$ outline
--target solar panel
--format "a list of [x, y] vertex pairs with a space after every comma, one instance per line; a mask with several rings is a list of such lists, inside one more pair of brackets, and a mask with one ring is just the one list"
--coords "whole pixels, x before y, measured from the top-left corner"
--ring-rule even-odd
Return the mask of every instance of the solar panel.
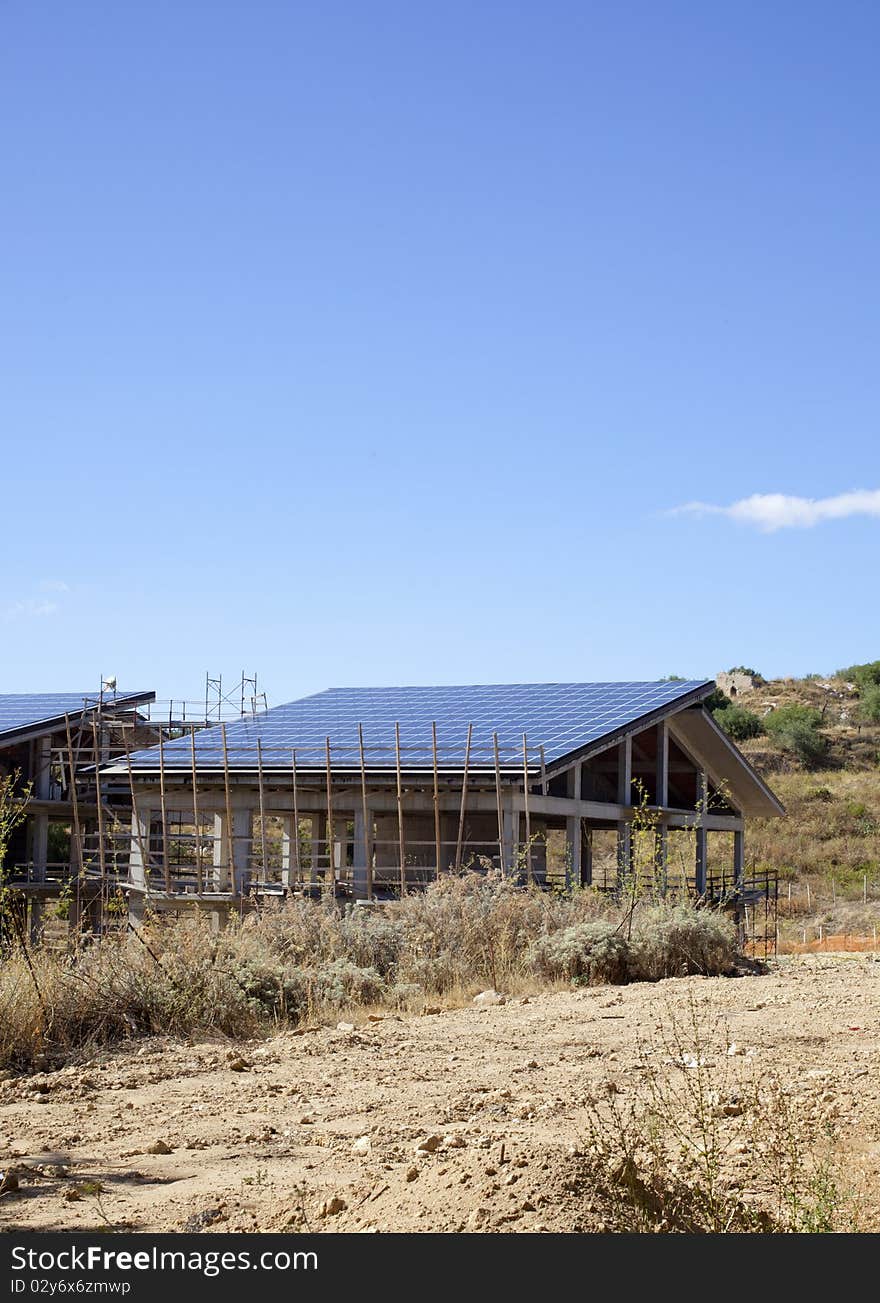
[[[548, 764], [685, 698], [706, 696], [715, 686], [708, 680], [687, 681], [494, 685], [486, 686], [331, 689], [226, 725], [227, 760], [231, 769], [256, 769], [259, 741], [264, 769], [289, 768], [294, 749], [299, 769], [319, 769], [325, 766], [325, 739], [330, 736], [332, 768], [359, 768], [358, 725], [363, 729], [366, 768], [395, 769], [395, 724], [399, 724], [402, 769], [432, 767], [432, 723], [436, 723], [440, 767], [462, 768], [468, 728], [472, 724], [470, 766], [474, 769], [494, 767], [493, 732], [498, 734], [501, 767], [522, 769], [524, 732], [527, 736], [530, 767], [537, 764], [541, 746]], [[194, 734], [197, 769], [223, 768], [222, 732], [217, 726]], [[164, 744], [163, 761], [171, 769], [190, 768], [192, 761], [189, 735]], [[157, 747], [132, 754], [132, 768], [155, 770], [159, 761]]]
[[[42, 723], [58, 719], [66, 714], [77, 716], [87, 707], [94, 707], [99, 699], [95, 691], [74, 693], [0, 694], [0, 740], [4, 734], [37, 727]], [[135, 693], [116, 692], [116, 696], [104, 699], [107, 705], [123, 703], [128, 698], [143, 699], [155, 695], [147, 692]]]

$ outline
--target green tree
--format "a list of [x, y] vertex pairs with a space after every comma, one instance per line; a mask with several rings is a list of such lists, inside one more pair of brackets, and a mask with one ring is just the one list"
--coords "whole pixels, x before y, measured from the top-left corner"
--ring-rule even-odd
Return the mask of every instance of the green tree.
[[827, 738], [818, 730], [822, 717], [820, 712], [808, 706], [793, 703], [781, 707], [767, 715], [763, 722], [766, 733], [783, 749], [793, 754], [808, 768], [817, 765], [827, 752]]
[[738, 741], [759, 736], [765, 731], [761, 720], [758, 716], [739, 705], [732, 703], [711, 712], [714, 719], [729, 736]]

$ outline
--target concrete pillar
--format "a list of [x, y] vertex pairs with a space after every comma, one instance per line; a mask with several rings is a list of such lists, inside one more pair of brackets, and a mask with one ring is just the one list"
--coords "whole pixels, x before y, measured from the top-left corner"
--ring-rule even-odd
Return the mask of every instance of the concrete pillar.
[[365, 825], [362, 807], [356, 807], [354, 813], [353, 878], [353, 890], [355, 899], [369, 899], [371, 874], [369, 871], [373, 862], [373, 812], [367, 809], [367, 820]]
[[141, 921], [145, 912], [148, 865], [145, 860], [149, 847], [150, 811], [139, 809], [138, 814], [132, 811], [129, 853], [129, 880], [131, 884], [128, 900], [130, 922], [137, 926]]
[[295, 874], [296, 856], [296, 847], [298, 834], [293, 815], [282, 817], [281, 875], [281, 883], [283, 887], [289, 888], [292, 882], [292, 878]]
[[35, 881], [45, 881], [47, 874], [48, 844], [48, 829], [49, 823], [48, 812], [38, 811], [33, 817], [31, 832], [32, 841], [31, 846], [32, 876]]
[[29, 911], [29, 936], [32, 947], [38, 945], [41, 939], [43, 928], [43, 917], [44, 907], [42, 899], [31, 895]]
[[[572, 884], [579, 884], [581, 880], [581, 853], [582, 845], [581, 818], [577, 814], [566, 818], [567, 863], [566, 886], [570, 891]], [[574, 800], [581, 800], [581, 764], [577, 763], [566, 775], [568, 797]]]
[[231, 871], [231, 857], [226, 813], [214, 813], [213, 840], [213, 874], [218, 891], [229, 891], [232, 878]]
[[668, 726], [666, 720], [661, 720], [657, 726], [656, 804], [661, 807], [667, 807], [669, 802], [668, 787], [669, 761], [669, 739]]
[[699, 826], [696, 831], [695, 866], [695, 891], [698, 896], [702, 896], [706, 892], [707, 869], [707, 829], [703, 826]]
[[514, 873], [515, 867], [514, 861], [515, 855], [515, 821], [517, 817], [511, 804], [505, 803], [502, 808], [502, 838], [505, 875]]
[[617, 801], [619, 805], [630, 806], [632, 802], [632, 736], [628, 736], [618, 744], [618, 786]]
[[34, 797], [38, 800], [51, 800], [51, 738], [45, 737], [36, 741]]
[[707, 865], [707, 830], [705, 821], [708, 810], [708, 778], [706, 772], [702, 771], [698, 775], [698, 797], [699, 823], [696, 829], [695, 866], [695, 891], [698, 896], [702, 896], [706, 889]]
[[232, 886], [234, 894], [239, 897], [247, 894], [251, 876], [253, 824], [253, 810], [249, 808], [238, 808], [233, 811], [233, 844], [232, 848], [233, 880]]
[[593, 828], [585, 822], [582, 824], [583, 838], [581, 873], [581, 885], [585, 887], [592, 885], [593, 871]]
[[744, 831], [734, 831], [734, 844], [733, 848], [734, 858], [734, 862], [733, 866], [735, 887], [740, 888], [744, 880], [745, 857], [745, 850]]
[[655, 832], [655, 872], [657, 883], [662, 894], [666, 894], [667, 884], [668, 854], [668, 826], [662, 822], [657, 825]]
[[326, 831], [326, 815], [321, 812], [311, 813], [311, 835], [310, 842], [311, 864], [311, 881], [316, 884], [319, 880], [319, 874], [323, 873], [323, 857], [325, 849], [323, 844]]

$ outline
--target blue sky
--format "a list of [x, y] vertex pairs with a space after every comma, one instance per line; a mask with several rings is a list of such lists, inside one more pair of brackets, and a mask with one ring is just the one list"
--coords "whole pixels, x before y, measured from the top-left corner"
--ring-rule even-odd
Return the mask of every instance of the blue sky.
[[0, 4], [0, 109], [4, 198], [0, 210], [0, 406], [3, 564], [0, 573], [0, 684], [5, 691], [90, 688], [111, 672], [125, 685], [198, 698], [206, 675], [256, 669], [272, 703], [333, 685], [700, 677], [745, 661], [768, 675], [822, 671], [880, 655], [880, 503], [878, 49], [880, 13], [872, 3], [363, 3], [6, 3]]

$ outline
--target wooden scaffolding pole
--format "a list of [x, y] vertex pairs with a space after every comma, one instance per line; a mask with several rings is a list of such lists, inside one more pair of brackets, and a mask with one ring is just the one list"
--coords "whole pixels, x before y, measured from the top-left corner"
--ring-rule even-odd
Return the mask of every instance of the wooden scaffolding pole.
[[505, 876], [504, 840], [503, 831], [503, 813], [501, 781], [498, 736], [494, 731], [493, 740], [497, 813], [499, 857], [500, 873]]
[[107, 885], [106, 857], [105, 855], [103, 809], [99, 771], [100, 755], [97, 718], [93, 713], [92, 720], [92, 726], [95, 761], [95, 788], [97, 808], [99, 862], [100, 868], [102, 905], [104, 902], [104, 895]]
[[460, 812], [456, 846], [455, 867], [455, 872], [459, 873], [461, 869], [462, 854], [466, 812], [468, 776], [472, 734], [472, 723], [469, 723], [466, 741], [463, 772]]
[[291, 766], [292, 764], [293, 836], [294, 876], [296, 885], [301, 885], [300, 843], [298, 797], [298, 779], [297, 770], [296, 751], [295, 748], [292, 752]]
[[268, 876], [266, 822], [264, 792], [264, 777], [263, 772], [261, 738], [257, 737], [257, 746], [258, 785], [261, 839], [261, 856], [263, 880], [267, 882]]
[[225, 722], [221, 722], [221, 736], [223, 760], [226, 831], [227, 869], [227, 886], [234, 894], [236, 885], [235, 874], [235, 852], [234, 829], [232, 809], [226, 726]]
[[531, 834], [529, 800], [528, 746], [526, 732], [522, 734], [523, 755], [524, 805], [527, 883], [533, 882], [532, 867]]
[[77, 863], [77, 879], [79, 880], [84, 870], [84, 861], [82, 835], [79, 814], [75, 764], [73, 756], [72, 738], [69, 714], [65, 714], [65, 724], [68, 752], [69, 787], [73, 811], [74, 835]]
[[197, 871], [197, 895], [203, 895], [203, 871], [202, 860], [197, 788], [197, 774], [195, 736], [195, 727], [194, 724], [191, 728], [191, 757], [193, 818]]
[[324, 880], [324, 888], [328, 889], [332, 886], [335, 895], [334, 833], [333, 820], [332, 793], [331, 750], [329, 735], [325, 739], [327, 812], [326, 839], [328, 861], [328, 870]]
[[170, 894], [171, 890], [171, 883], [169, 849], [169, 835], [167, 809], [164, 758], [164, 732], [160, 727], [159, 755], [160, 795], [162, 840], [162, 856], [164, 883], [166, 892]]
[[436, 876], [440, 874], [442, 859], [441, 825], [439, 797], [438, 754], [436, 721], [432, 721], [433, 787], [433, 805], [434, 819]]
[[370, 850], [370, 831], [369, 826], [364, 743], [362, 723], [358, 723], [359, 755], [361, 779], [361, 791], [363, 834], [363, 848], [366, 879], [366, 886], [367, 900], [372, 899], [373, 893], [373, 883], [372, 856]]
[[400, 731], [399, 722], [395, 722], [395, 742], [397, 798], [399, 846], [400, 896], [402, 900], [406, 893], [405, 852], [404, 823], [402, 789], [401, 760], [400, 747]]

